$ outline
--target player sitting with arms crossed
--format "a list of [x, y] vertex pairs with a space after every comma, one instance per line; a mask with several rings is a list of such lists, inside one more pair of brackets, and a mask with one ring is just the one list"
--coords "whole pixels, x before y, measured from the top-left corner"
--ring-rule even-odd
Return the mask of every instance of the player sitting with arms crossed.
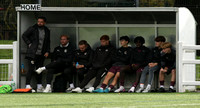
[[[99, 88], [93, 91], [93, 92], [102, 93], [104, 92], [107, 93], [112, 89], [113, 89], [116, 84], [118, 79], [120, 75], [120, 68], [126, 65], [129, 65], [130, 64], [131, 54], [132, 48], [128, 46], [128, 44], [130, 41], [129, 37], [127, 36], [122, 36], [121, 38], [120, 36], [120, 41], [121, 47], [118, 49], [114, 58], [115, 63], [112, 66], [109, 70], [101, 86], [101, 88]], [[110, 84], [108, 88], [106, 88], [109, 82], [109, 81], [113, 76], [114, 78], [111, 84]]]

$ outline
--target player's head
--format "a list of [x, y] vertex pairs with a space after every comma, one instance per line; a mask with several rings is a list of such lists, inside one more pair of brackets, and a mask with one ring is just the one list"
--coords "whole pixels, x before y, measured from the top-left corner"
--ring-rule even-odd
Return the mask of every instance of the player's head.
[[134, 44], [135, 42], [136, 47], [140, 47], [145, 43], [145, 39], [141, 36], [136, 37], [134, 40]]
[[170, 53], [171, 52], [172, 44], [169, 42], [164, 42], [163, 44], [162, 42], [161, 49], [162, 47], [162, 52], [166, 53]]
[[156, 47], [160, 47], [162, 43], [164, 43], [166, 40], [164, 36], [158, 36], [153, 40], [155, 41], [155, 45]]
[[69, 41], [69, 36], [65, 35], [61, 35], [60, 38], [60, 42], [62, 46], [65, 46]]
[[102, 35], [100, 38], [101, 46], [104, 46], [109, 45], [109, 36], [107, 35]]
[[47, 19], [46, 18], [41, 16], [42, 17], [38, 17], [37, 20], [37, 24], [39, 27], [43, 27], [46, 23]]
[[86, 40], [82, 40], [80, 41], [79, 42], [79, 48], [81, 52], [83, 52], [87, 49], [88, 45], [88, 44]]
[[121, 46], [127, 46], [130, 41], [130, 38], [127, 36], [124, 36], [120, 37], [120, 42]]

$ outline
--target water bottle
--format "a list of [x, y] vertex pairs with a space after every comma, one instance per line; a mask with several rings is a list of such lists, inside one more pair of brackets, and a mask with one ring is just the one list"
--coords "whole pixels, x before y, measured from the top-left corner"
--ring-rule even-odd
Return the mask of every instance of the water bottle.
[[24, 74], [25, 73], [24, 64], [22, 64], [21, 67], [21, 73]]
[[76, 66], [77, 68], [79, 64], [79, 63], [77, 61]]

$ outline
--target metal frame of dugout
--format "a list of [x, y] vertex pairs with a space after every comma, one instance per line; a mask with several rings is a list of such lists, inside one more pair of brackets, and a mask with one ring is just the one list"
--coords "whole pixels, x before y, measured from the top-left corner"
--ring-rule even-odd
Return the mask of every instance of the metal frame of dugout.
[[[59, 44], [59, 36], [62, 34], [66, 34], [70, 36], [71, 41], [76, 48], [79, 41], [83, 39], [88, 41], [92, 48], [96, 48], [99, 44], [99, 37], [104, 34], [108, 34], [111, 39], [111, 43], [118, 48], [119, 46], [119, 37], [125, 35], [130, 36], [131, 42], [137, 36], [143, 36], [146, 41], [145, 45], [151, 49], [154, 45], [154, 38], [159, 35], [164, 35], [167, 39], [167, 41], [171, 42], [177, 51], [177, 61], [184, 59], [182, 57], [189, 59], [195, 59], [195, 51], [191, 52], [183, 52], [184, 55], [180, 57], [179, 55], [179, 42], [183, 45], [196, 45], [196, 22], [193, 16], [190, 11], [186, 8], [162, 7], [111, 7], [41, 7], [41, 11], [27, 11], [23, 10], [19, 7], [16, 7], [17, 15], [17, 40], [19, 43], [19, 58], [18, 67], [20, 72], [20, 66], [23, 62], [26, 68], [26, 62], [24, 59], [25, 52], [26, 50], [26, 46], [22, 39], [22, 34], [27, 28], [35, 23], [38, 16], [45, 16], [47, 19], [47, 26], [51, 31], [51, 51], [53, 51], [53, 48]], [[179, 62], [176, 63], [177, 69], [177, 75], [176, 86], [177, 92], [182, 92], [186, 90], [194, 90], [195, 86], [184, 87], [180, 83], [184, 81], [195, 81], [195, 76], [196, 72], [195, 65], [188, 64], [190, 70], [189, 75], [187, 72], [179, 71], [182, 67]], [[21, 80], [17, 83], [19, 87], [24, 87], [25, 76], [20, 75], [18, 79]], [[130, 86], [130, 81], [126, 84]], [[133, 42], [129, 45], [134, 46]]]

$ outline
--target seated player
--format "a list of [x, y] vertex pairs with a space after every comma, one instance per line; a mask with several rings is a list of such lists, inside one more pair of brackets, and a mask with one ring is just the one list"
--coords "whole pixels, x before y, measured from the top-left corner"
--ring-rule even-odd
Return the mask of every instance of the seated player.
[[94, 57], [92, 63], [92, 68], [90, 69], [89, 70], [85, 77], [79, 86], [79, 87], [76, 88], [71, 91], [74, 92], [78, 92], [78, 93], [82, 92], [83, 89], [90, 81], [91, 80], [96, 77], [96, 79], [93, 85], [94, 86], [87, 89], [86, 88], [86, 92], [92, 92], [99, 84], [101, 80], [104, 76], [106, 73], [108, 68], [109, 69], [111, 67], [112, 63], [112, 57], [115, 53], [115, 48], [110, 44], [109, 40], [109, 36], [105, 35], [103, 35], [104, 36], [101, 36], [100, 40], [101, 42], [101, 46], [96, 48], [95, 52], [94, 53]]
[[66, 82], [68, 81], [70, 85], [70, 89], [74, 88], [74, 86], [72, 76], [72, 67], [73, 56], [74, 50], [69, 41], [69, 37], [66, 35], [61, 35], [60, 40], [60, 45], [54, 49], [52, 60], [53, 61], [49, 64], [43, 67], [38, 68], [36, 71], [39, 75], [42, 71], [47, 70], [47, 75], [46, 80], [47, 84], [45, 90], [42, 92], [46, 93], [51, 92], [51, 82], [53, 78], [53, 74], [57, 73], [62, 72], [65, 78]]
[[167, 42], [166, 42], [162, 44], [161, 49], [162, 47], [161, 62], [161, 67], [160, 71], [159, 76], [160, 85], [159, 92], [165, 92], [164, 85], [164, 79], [165, 74], [169, 75], [171, 72], [171, 83], [169, 88], [169, 92], [175, 92], [174, 88], [176, 77], [176, 54], [175, 50], [172, 49], [172, 47], [171, 43]]
[[94, 53], [90, 46], [87, 42], [88, 41], [82, 40], [79, 43], [79, 49], [75, 51], [74, 64], [75, 68], [76, 66], [76, 71], [78, 75], [78, 78], [80, 83], [82, 82], [84, 78], [84, 73], [85, 75], [88, 71], [90, 67], [91, 69], [93, 56]]
[[[165, 42], [165, 40], [166, 40], [164, 36], [159, 36], [155, 38], [155, 48], [152, 49], [151, 54], [151, 59], [150, 63], [146, 66], [142, 72], [142, 74], [140, 80], [140, 88], [136, 91], [137, 93], [141, 92], [145, 93], [150, 91], [151, 89], [152, 82], [154, 77], [154, 72], [159, 70], [160, 68], [161, 55], [162, 47], [161, 49], [161, 44]], [[146, 88], [147, 89], [144, 89], [144, 85], [147, 73], [148, 75], [148, 84]]]
[[[114, 59], [115, 62], [109, 70], [101, 86], [102, 87], [93, 91], [94, 92], [102, 93], [103, 92], [107, 93], [108, 92], [112, 89], [113, 89], [116, 84], [118, 79], [120, 75], [120, 68], [126, 65], [129, 65], [130, 63], [131, 54], [132, 48], [128, 46], [128, 44], [130, 41], [129, 37], [127, 36], [124, 36], [120, 37], [120, 39], [121, 47], [117, 50], [116, 55], [116, 57]], [[108, 84], [109, 81], [113, 76], [114, 78], [112, 82], [109, 86], [110, 87], [106, 88]]]
[[127, 66], [123, 66], [125, 67], [121, 68], [120, 75], [120, 87], [116, 90], [114, 91], [117, 92], [121, 92], [125, 91], [124, 86], [125, 74], [134, 74], [132, 73], [136, 72], [136, 77], [135, 81], [132, 86], [128, 92], [134, 92], [137, 85], [138, 85], [142, 71], [145, 66], [149, 63], [150, 57], [150, 50], [142, 44], [146, 43], [145, 42], [144, 38], [140, 36], [139, 36], [134, 39], [134, 44], [135, 42], [136, 46], [133, 50], [132, 53], [131, 61], [131, 65]]

